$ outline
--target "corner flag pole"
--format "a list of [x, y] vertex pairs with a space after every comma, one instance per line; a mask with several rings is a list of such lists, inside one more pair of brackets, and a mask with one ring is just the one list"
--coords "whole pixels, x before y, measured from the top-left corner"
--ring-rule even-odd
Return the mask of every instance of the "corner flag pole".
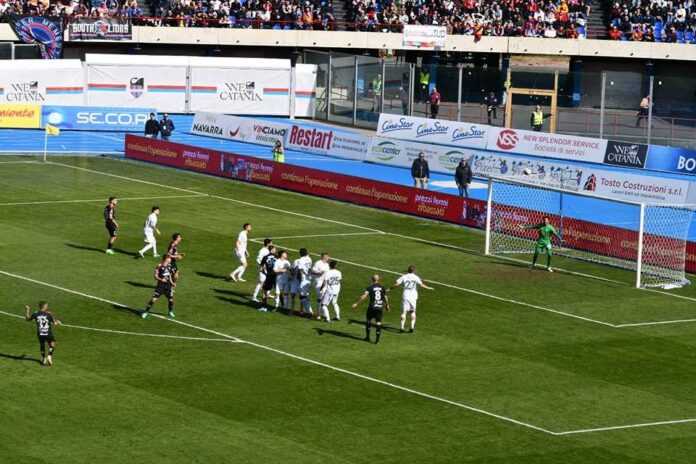
[[43, 158], [43, 162], [46, 162], [47, 160], [47, 148], [48, 136], [48, 132], [47, 128], [44, 128], [44, 147]]

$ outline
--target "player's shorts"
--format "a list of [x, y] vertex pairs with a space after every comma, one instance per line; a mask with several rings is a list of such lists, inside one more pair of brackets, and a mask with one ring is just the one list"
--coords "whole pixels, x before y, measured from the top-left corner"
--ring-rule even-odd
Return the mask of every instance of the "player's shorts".
[[153, 298], [159, 298], [162, 296], [168, 297], [166, 298], [171, 299], [174, 297], [174, 288], [171, 284], [167, 284], [159, 282], [153, 294]]
[[300, 282], [297, 278], [292, 278], [290, 282], [290, 288], [289, 293], [294, 294], [298, 294], [299, 292], [300, 286]]
[[247, 260], [246, 255], [245, 253], [241, 253], [235, 250], [235, 255], [238, 259], [239, 260], [241, 265], [246, 266], [247, 264]]
[[282, 276], [278, 278], [277, 277], [277, 282], [278, 290], [282, 293], [290, 293], [291, 289], [291, 287], [292, 279], [287, 278], [287, 277]]
[[116, 237], [118, 229], [117, 229], [116, 225], [110, 222], [105, 223], [105, 225], [110, 237]]
[[403, 299], [402, 306], [402, 314], [405, 314], [409, 312], [416, 312], [417, 300], [415, 300]]
[[331, 304], [336, 304], [338, 301], [338, 293], [333, 293], [329, 291], [325, 291], [321, 296], [321, 305], [323, 306], [327, 306]]
[[552, 246], [550, 242], [537, 242], [535, 246], [536, 250], [540, 252], [544, 252], [550, 254], [552, 253]]
[[305, 281], [299, 281], [298, 291], [299, 295], [304, 296], [309, 296], [311, 292], [311, 281], [307, 280], [303, 280]]
[[276, 283], [277, 279], [275, 275], [267, 275], [264, 282], [263, 283], [263, 287], [262, 287], [265, 292], [268, 292], [274, 290], [276, 286]]
[[383, 316], [383, 310], [371, 308], [368, 308], [366, 315], [366, 320], [369, 321], [374, 319], [377, 322], [382, 322]]
[[42, 347], [47, 343], [50, 343], [55, 342], [55, 338], [53, 334], [50, 334], [45, 336], [39, 335], [38, 338], [39, 342]]
[[144, 232], [144, 242], [151, 244], [157, 243], [156, 242], [156, 240], [154, 232], [148, 229], [147, 228]]

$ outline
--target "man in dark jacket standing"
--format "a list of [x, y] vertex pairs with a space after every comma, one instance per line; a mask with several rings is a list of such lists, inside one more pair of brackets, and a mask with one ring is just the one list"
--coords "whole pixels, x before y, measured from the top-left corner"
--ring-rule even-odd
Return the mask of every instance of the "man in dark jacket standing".
[[175, 128], [173, 122], [168, 118], [168, 114], [164, 113], [162, 118], [159, 123], [159, 127], [161, 138], [164, 140], [168, 140]]
[[150, 113], [149, 118], [146, 122], [144, 132], [145, 137], [152, 138], [156, 138], [159, 133], [160, 128], [159, 123], [156, 118], [154, 113]]
[[417, 188], [427, 189], [427, 186], [430, 174], [429, 169], [429, 165], [422, 151], [418, 156], [413, 162], [411, 169], [412, 178], [414, 179], [414, 186]]
[[471, 168], [468, 163], [468, 162], [462, 159], [456, 169], [455, 174], [455, 180], [459, 190], [460, 197], [465, 196], [468, 200], [468, 185], [471, 183], [473, 175]]

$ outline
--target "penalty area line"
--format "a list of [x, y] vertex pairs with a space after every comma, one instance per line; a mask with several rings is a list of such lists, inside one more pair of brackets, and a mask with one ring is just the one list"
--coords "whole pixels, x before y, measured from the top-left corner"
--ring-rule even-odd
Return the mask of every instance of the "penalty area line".
[[[611, 323], [593, 319], [586, 317], [546, 307], [494, 295], [468, 288], [429, 279], [423, 281], [436, 285], [472, 294], [494, 300], [528, 308], [552, 313], [558, 315], [593, 323], [613, 328], [618, 327]], [[387, 269], [366, 265], [336, 257], [333, 257], [338, 261], [355, 267], [397, 275], [404, 274], [399, 272]], [[256, 239], [251, 239], [251, 241], [260, 245], [262, 242]], [[291, 251], [299, 251], [296, 249], [284, 247]], [[313, 255], [318, 256], [318, 253], [309, 253]]]
[[[417, 396], [464, 409], [482, 415], [551, 435], [557, 435], [557, 433], [539, 426], [459, 402], [433, 395], [346, 369], [335, 366], [258, 343], [238, 338], [221, 332], [184, 322], [177, 319], [172, 319], [152, 313], [153, 317], [216, 335], [234, 341], [310, 364], [381, 385]], [[126, 305], [103, 298], [52, 284], [9, 272], [0, 270], [0, 274], [13, 278], [26, 281], [43, 286], [126, 309], [134, 310]]]
[[[401, 234], [383, 231], [377, 229], [345, 222], [282, 209], [208, 193], [208, 197], [294, 216], [336, 224], [400, 238], [407, 240], [434, 245], [472, 253], [478, 256], [486, 256], [480, 252], [453, 245]], [[130, 181], [200, 195], [206, 195], [205, 193], [193, 190], [144, 180], [110, 173], [93, 169], [85, 168], [63, 163], [49, 161], [45, 163]], [[472, 294], [478, 292], [483, 296], [550, 312], [560, 315], [613, 328], [622, 328], [623, 325], [605, 322], [549, 308], [544, 308], [533, 304], [520, 302], [472, 290]], [[623, 284], [623, 282], [568, 270], [557, 268], [560, 272], [586, 277], [606, 282]], [[651, 289], [642, 289], [642, 290], [663, 295], [696, 302], [696, 298], [692, 298]], [[448, 284], [439, 284], [463, 291], [470, 291]], [[199, 174], [201, 173], [182, 171], [188, 174]], [[361, 266], [370, 269], [370, 267], [352, 263], [356, 266]], [[255, 185], [261, 188], [269, 188], [262, 185]], [[503, 259], [513, 260], [516, 258], [504, 258]], [[680, 322], [690, 322], [688, 319]], [[656, 321], [649, 324], [655, 325]]]
[[[196, 337], [180, 336], [165, 334], [160, 334], [137, 332], [108, 329], [69, 324], [61, 323], [58, 327], [63, 327], [88, 331], [113, 334], [124, 335], [147, 337], [173, 339], [196, 341], [223, 342], [230, 343], [241, 343], [241, 341], [224, 338], [216, 338]], [[24, 316], [3, 311], [0, 310], [0, 314], [7, 316], [24, 320]]]
[[[14, 202], [0, 203], [0, 206], [14, 206], [37, 205], [60, 204], [83, 203], [103, 202], [107, 201], [107, 198], [101, 198], [99, 199], [85, 199], [63, 200], [32, 201], [30, 202]], [[207, 197], [207, 194], [190, 194], [186, 195], [155, 196], [139, 197], [128, 197], [118, 198], [119, 201], [132, 201], [143, 200], [166, 199], [202, 198]]]

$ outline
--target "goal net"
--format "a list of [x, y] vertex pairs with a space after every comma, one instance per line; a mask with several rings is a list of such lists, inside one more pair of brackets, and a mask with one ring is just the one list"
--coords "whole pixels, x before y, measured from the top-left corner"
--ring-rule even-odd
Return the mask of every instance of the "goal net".
[[486, 226], [486, 255], [520, 255], [533, 253], [538, 233], [536, 229], [524, 227], [542, 223], [547, 215], [561, 239], [553, 238], [553, 252], [557, 255], [630, 270], [636, 272], [636, 287], [674, 288], [688, 284], [685, 271], [687, 242], [694, 212], [693, 205], [670, 205], [638, 203], [607, 198], [588, 193], [550, 188], [503, 178], [489, 178]]

